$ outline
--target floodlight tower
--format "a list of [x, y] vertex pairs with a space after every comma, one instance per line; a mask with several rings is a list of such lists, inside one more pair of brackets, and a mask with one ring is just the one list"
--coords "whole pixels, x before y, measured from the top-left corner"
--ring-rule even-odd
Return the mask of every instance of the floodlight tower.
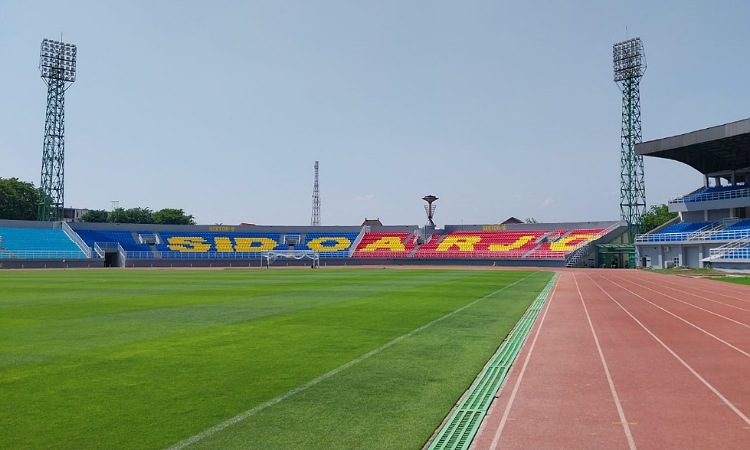
[[319, 161], [315, 161], [314, 168], [314, 182], [312, 198], [312, 209], [311, 226], [320, 226], [320, 207], [319, 184]]
[[645, 54], [643, 44], [640, 38], [633, 38], [613, 45], [613, 57], [614, 79], [622, 93], [621, 161], [620, 199], [621, 219], [628, 223], [630, 231], [631, 242], [634, 237], [637, 225], [646, 208], [643, 157], [635, 153], [635, 145], [642, 141], [639, 83], [646, 70]]
[[432, 204], [439, 198], [433, 195], [428, 195], [422, 198], [422, 199], [427, 202], [427, 205], [424, 205], [425, 211], [429, 220], [427, 225], [433, 228], [437, 227], [433, 221], [434, 213], [436, 209], [436, 205]]
[[75, 45], [47, 39], [43, 39], [41, 46], [39, 67], [42, 78], [47, 86], [47, 102], [39, 200], [37, 217], [39, 221], [63, 221], [64, 195], [64, 93], [76, 79], [76, 55], [77, 49]]

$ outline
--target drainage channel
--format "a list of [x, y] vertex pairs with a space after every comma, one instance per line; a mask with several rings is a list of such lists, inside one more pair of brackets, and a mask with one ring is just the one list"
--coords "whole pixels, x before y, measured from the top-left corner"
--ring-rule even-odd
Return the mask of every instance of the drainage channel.
[[468, 449], [479, 427], [504, 379], [554, 285], [559, 274], [556, 273], [530, 306], [506, 339], [477, 378], [459, 405], [445, 423], [427, 450], [461, 450]]

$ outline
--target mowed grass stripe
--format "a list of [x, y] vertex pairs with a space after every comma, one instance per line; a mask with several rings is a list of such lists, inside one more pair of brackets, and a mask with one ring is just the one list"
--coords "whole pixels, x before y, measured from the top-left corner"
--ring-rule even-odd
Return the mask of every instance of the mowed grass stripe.
[[179, 450], [209, 437], [260, 412], [265, 409], [272, 406], [321, 382], [355, 365], [360, 363], [373, 356], [412, 336], [472, 306], [478, 302], [493, 296], [509, 287], [524, 280], [521, 279], [499, 289], [432, 321], [394, 339], [379, 347], [322, 375], [271, 400], [242, 413], [232, 418], [180, 442], [169, 448], [169, 450]]
[[[291, 277], [280, 272], [246, 271], [240, 276], [208, 271], [140, 271], [135, 274], [94, 271], [51, 271], [31, 287], [24, 281], [30, 274], [18, 272], [15, 283], [0, 277], [4, 293], [0, 299], [0, 341], [13, 344], [8, 354], [0, 355], [0, 367], [14, 365], [29, 360], [16, 356], [32, 354], [37, 361], [82, 350], [118, 346], [126, 342], [146, 341], [182, 333], [192, 333], [201, 328], [247, 321], [339, 302], [351, 302], [353, 292], [363, 299], [371, 293], [384, 294], [393, 289], [408, 289], [409, 282], [416, 287], [432, 281], [428, 279], [411, 280], [393, 287], [381, 284], [382, 271], [372, 271], [352, 277], [352, 272], [337, 272], [325, 277], [326, 289], [315, 289], [321, 278], [298, 273]], [[378, 290], [372, 290], [372, 283], [378, 283]]]
[[[100, 448], [104, 447], [163, 448], [283, 394], [469, 302], [527, 275], [519, 272], [388, 270], [343, 270], [235, 271], [120, 271], [12, 272], [9, 278], [0, 272], [0, 292], [7, 293], [6, 286], [26, 286], [0, 299], [3, 319], [10, 310], [12, 320], [31, 319], [23, 309], [45, 304], [51, 309], [40, 319], [65, 342], [65, 351], [48, 351], [49, 335], [34, 348], [34, 332], [25, 335], [22, 321], [13, 324], [14, 333], [0, 339], [0, 360], [11, 353], [18, 357], [14, 365], [0, 369], [0, 416], [0, 447]], [[240, 434], [266, 420], [269, 412], [287, 409], [283, 405], [296, 403], [289, 399], [235, 427]], [[403, 342], [345, 372], [349, 376], [395, 350], [411, 348]], [[293, 398], [297, 401], [332, 381], [348, 378], [342, 373]], [[111, 291], [94, 281], [103, 275], [110, 279]], [[159, 295], [149, 294], [140, 283], [154, 286]], [[27, 350], [14, 353], [14, 342], [22, 342]], [[70, 288], [76, 298], [64, 299], [65, 288]], [[97, 333], [81, 334], [78, 328], [93, 328]], [[277, 434], [279, 423], [265, 429]], [[116, 320], [135, 312], [136, 316], [124, 321]], [[420, 334], [429, 334], [452, 319]], [[66, 305], [72, 305], [70, 317], [65, 316]], [[166, 328], [166, 333], [155, 333], [153, 329]], [[267, 434], [252, 432], [254, 439]], [[47, 359], [35, 359], [37, 352]], [[87, 315], [86, 303], [93, 307]]]

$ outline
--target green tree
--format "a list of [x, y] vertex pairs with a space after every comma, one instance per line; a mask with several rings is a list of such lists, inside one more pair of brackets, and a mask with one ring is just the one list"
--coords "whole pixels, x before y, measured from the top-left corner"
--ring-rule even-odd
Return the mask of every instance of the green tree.
[[191, 225], [196, 225], [192, 215], [186, 215], [182, 209], [175, 209], [165, 208], [154, 213], [153, 216], [154, 223], [159, 224], [168, 224]]
[[122, 208], [115, 208], [109, 215], [108, 221], [111, 223], [125, 223], [148, 224], [154, 223], [153, 218], [153, 212], [148, 208], [131, 208], [126, 210]]
[[20, 181], [16, 178], [0, 178], [0, 219], [21, 220], [36, 220], [39, 198], [39, 190], [34, 187], [33, 183], [24, 182]]
[[669, 212], [666, 204], [660, 205], [652, 205], [650, 209], [642, 215], [639, 221], [638, 226], [640, 233], [646, 233], [660, 226], [676, 217], [679, 214], [675, 213]]
[[81, 216], [80, 220], [84, 222], [103, 223], [108, 222], [109, 214], [106, 210], [90, 210], [85, 214]]

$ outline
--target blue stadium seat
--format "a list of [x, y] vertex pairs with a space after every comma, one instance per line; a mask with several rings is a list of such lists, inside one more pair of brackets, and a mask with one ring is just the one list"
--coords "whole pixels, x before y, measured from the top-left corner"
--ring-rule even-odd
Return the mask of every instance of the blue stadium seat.
[[33, 258], [58, 259], [71, 258], [69, 259], [87, 258], [86, 254], [68, 237], [62, 229], [1, 227], [0, 233], [2, 237], [0, 258], [20, 258], [29, 259]]

